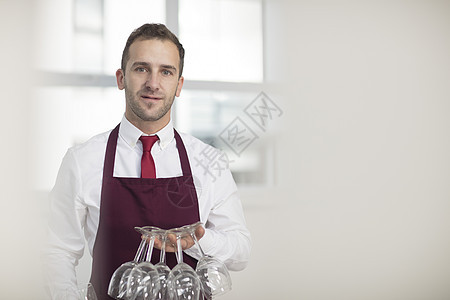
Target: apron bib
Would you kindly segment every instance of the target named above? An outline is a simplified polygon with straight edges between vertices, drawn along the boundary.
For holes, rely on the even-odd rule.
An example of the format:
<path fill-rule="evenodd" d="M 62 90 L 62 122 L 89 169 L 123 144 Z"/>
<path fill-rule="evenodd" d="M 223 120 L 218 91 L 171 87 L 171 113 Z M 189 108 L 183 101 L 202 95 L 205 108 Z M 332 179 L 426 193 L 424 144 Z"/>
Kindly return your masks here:
<path fill-rule="evenodd" d="M 150 225 L 159 227 L 163 229 L 168 229 L 194 223 L 200 220 L 197 196 L 187 154 L 182 140 L 178 132 L 174 130 L 183 176 L 168 178 L 119 178 L 113 177 L 114 163 L 120 123 L 110 134 L 106 149 L 103 173 L 99 224 L 93 250 L 93 256 L 91 280 L 99 300 L 113 299 L 107 295 L 108 286 L 110 279 L 115 270 L 123 263 L 133 260 L 141 239 L 140 234 L 134 230 L 134 226 L 143 226 Z M 166 263 L 172 269 L 177 263 L 175 253 L 166 253 Z M 183 252 L 183 260 L 195 269 L 197 261 Z M 152 257 L 152 264 L 159 263 L 159 250 L 155 248 Z"/>

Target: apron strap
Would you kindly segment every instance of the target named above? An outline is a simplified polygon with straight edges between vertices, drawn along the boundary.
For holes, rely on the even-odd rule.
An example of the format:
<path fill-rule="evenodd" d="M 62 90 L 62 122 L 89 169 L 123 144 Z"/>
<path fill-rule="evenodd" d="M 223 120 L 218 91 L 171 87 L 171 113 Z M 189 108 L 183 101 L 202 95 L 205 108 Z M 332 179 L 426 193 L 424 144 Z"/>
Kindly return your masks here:
<path fill-rule="evenodd" d="M 174 133 L 177 147 L 178 149 L 180 160 L 182 171 L 184 176 L 191 176 L 192 174 L 186 149 L 179 133 L 174 129 Z"/>
<path fill-rule="evenodd" d="M 116 150 L 116 144 L 117 142 L 120 125 L 119 123 L 112 131 L 109 136 L 106 149 L 104 164 L 104 170 L 103 174 L 108 177 L 111 178 L 113 177 L 114 166 Z"/>

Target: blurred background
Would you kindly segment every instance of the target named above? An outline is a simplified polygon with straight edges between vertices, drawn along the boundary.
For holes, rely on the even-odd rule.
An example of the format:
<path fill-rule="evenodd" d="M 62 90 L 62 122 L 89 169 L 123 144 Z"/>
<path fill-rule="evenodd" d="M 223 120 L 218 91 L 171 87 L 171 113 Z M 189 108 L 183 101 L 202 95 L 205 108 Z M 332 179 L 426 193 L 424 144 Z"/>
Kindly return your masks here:
<path fill-rule="evenodd" d="M 219 299 L 398 300 L 450 300 L 450 117 L 450 1 L 367 1 L 183 0 L 18 0 L 0 0 L 2 59 L 1 90 L 3 111 L 2 178 L 2 265 L 0 294 L 13 299 L 45 299 L 40 287 L 38 247 L 42 239 L 48 193 L 52 187 L 62 158 L 68 147 L 86 140 L 93 135 L 113 128 L 121 119 L 124 109 L 124 94 L 115 87 L 115 74 L 127 36 L 135 28 L 147 22 L 165 23 L 180 39 L 186 50 L 184 88 L 173 113 L 174 125 L 227 152 L 253 239 L 252 258 L 246 270 L 233 273 L 233 291 Z M 238 149 L 227 143 L 224 133 L 236 120 L 247 129 L 250 138 L 245 146 Z M 89 280 L 90 259 L 86 253 L 78 268 L 80 284 Z M 11 270 L 25 270 L 29 280 L 24 283 L 23 274 Z M 29 145 L 23 148 L 24 137 Z"/>

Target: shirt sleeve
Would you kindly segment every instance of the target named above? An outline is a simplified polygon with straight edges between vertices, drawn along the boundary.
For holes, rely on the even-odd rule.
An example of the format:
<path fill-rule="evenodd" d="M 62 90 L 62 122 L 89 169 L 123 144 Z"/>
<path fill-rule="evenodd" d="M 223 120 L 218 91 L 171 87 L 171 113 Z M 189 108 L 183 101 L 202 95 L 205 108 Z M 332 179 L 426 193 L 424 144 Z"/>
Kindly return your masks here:
<path fill-rule="evenodd" d="M 80 198 L 81 182 L 79 174 L 79 169 L 73 152 L 70 148 L 63 159 L 57 178 L 55 185 L 50 194 L 49 205 L 48 228 L 48 238 L 43 253 L 43 257 L 45 281 L 46 287 L 52 299 L 60 298 L 61 294 L 71 288 L 76 288 L 77 284 L 75 268 L 83 254 L 85 244 L 83 232 L 83 224 L 85 217 L 85 209 L 81 203 Z"/>
<path fill-rule="evenodd" d="M 201 218 L 205 225 L 205 235 L 200 239 L 199 243 L 205 253 L 215 257 L 223 261 L 229 270 L 236 271 L 243 270 L 247 265 L 249 260 L 251 248 L 251 238 L 250 233 L 247 227 L 241 202 L 234 179 L 228 167 L 221 169 L 217 172 L 218 168 L 214 168 L 211 164 L 211 174 L 215 176 L 209 176 L 208 188 L 202 191 L 208 194 L 202 196 L 207 198 L 201 201 L 207 201 L 211 205 L 206 205 L 210 210 Z M 198 250 L 194 254 L 194 247 L 189 254 L 199 259 L 199 254 Z"/>

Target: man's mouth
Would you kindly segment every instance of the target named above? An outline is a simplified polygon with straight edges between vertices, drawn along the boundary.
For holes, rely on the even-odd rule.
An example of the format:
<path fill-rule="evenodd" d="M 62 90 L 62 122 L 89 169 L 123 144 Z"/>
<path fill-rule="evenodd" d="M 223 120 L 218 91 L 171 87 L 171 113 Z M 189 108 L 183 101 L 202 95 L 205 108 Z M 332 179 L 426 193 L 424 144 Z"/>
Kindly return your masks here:
<path fill-rule="evenodd" d="M 140 97 L 146 100 L 150 100 L 157 101 L 162 99 L 162 97 L 158 96 L 151 95 L 147 95 L 143 94 L 145 95 L 140 95 Z"/>

